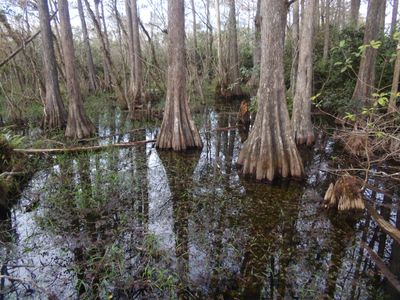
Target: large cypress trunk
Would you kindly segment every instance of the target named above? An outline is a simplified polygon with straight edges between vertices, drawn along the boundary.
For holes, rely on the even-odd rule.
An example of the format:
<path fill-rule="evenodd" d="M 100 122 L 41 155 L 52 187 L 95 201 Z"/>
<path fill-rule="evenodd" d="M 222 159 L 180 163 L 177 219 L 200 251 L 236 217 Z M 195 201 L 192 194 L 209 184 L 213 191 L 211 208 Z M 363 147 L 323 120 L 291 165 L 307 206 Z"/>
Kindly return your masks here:
<path fill-rule="evenodd" d="M 45 79 L 46 87 L 46 93 L 44 105 L 44 117 L 43 124 L 45 128 L 53 129 L 58 128 L 64 128 L 67 121 L 67 114 L 60 94 L 57 70 L 57 65 L 54 51 L 51 27 L 47 0 L 40 0 L 38 7 L 39 11 L 41 32 Z"/>
<path fill-rule="evenodd" d="M 165 149 L 172 149 L 176 151 L 186 150 L 188 148 L 202 148 L 202 142 L 197 129 L 192 119 L 188 103 L 186 87 L 186 58 L 184 21 L 184 0 L 168 0 L 168 71 L 167 92 L 165 108 L 163 119 L 158 139 L 156 144 L 158 148 Z"/>
<path fill-rule="evenodd" d="M 66 131 L 64 136 L 72 138 L 79 139 L 87 137 L 95 133 L 95 129 L 93 125 L 86 115 L 84 110 L 83 103 L 78 81 L 78 77 L 75 65 L 75 60 L 74 47 L 68 4 L 68 0 L 59 0 L 59 9 L 61 32 L 61 41 L 65 64 L 66 75 L 68 96 L 69 96 L 69 111 Z"/>
<path fill-rule="evenodd" d="M 294 136 L 297 144 L 304 144 L 311 145 L 314 141 L 314 135 L 313 126 L 311 120 L 311 104 L 312 86 L 313 70 L 312 66 L 313 58 L 313 44 L 314 24 L 313 17 L 315 13 L 316 4 L 316 0 L 306 0 L 305 7 L 305 17 L 303 18 L 300 42 L 299 57 L 299 62 L 297 76 L 296 90 L 293 103 L 292 125 L 293 125 Z"/>
<path fill-rule="evenodd" d="M 287 6 L 284 1 L 267 0 L 262 2 L 262 49 L 260 79 L 260 85 L 258 93 L 259 108 L 253 128 L 239 155 L 238 164 L 243 166 L 242 173 L 254 175 L 257 180 L 261 180 L 266 179 L 271 181 L 278 176 L 287 177 L 291 176 L 300 177 L 304 174 L 303 165 L 295 144 L 286 102 L 284 79 L 284 67 L 283 63 L 284 41 L 282 35 L 285 31 Z"/>
<path fill-rule="evenodd" d="M 352 98 L 359 110 L 364 106 L 372 104 L 372 94 L 374 90 L 375 76 L 375 67 L 377 54 L 377 50 L 372 47 L 367 47 L 364 54 L 361 59 L 356 86 Z M 379 38 L 380 26 L 380 17 L 384 8 L 384 1 L 380 0 L 370 0 L 369 3 L 364 38 L 364 45 L 369 45 L 372 40 L 376 40 Z"/>

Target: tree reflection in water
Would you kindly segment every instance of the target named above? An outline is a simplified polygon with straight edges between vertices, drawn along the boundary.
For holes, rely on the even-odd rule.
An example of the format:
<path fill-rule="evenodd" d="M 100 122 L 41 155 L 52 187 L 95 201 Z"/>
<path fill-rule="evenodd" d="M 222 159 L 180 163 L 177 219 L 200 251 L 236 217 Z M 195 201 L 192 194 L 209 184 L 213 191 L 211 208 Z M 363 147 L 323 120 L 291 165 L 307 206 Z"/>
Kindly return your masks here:
<path fill-rule="evenodd" d="M 307 162 L 309 177 L 305 182 L 277 182 L 272 184 L 253 182 L 240 176 L 235 164 L 241 145 L 239 133 L 234 130 L 214 130 L 236 126 L 236 110 L 208 107 L 200 127 L 205 148 L 200 152 L 178 153 L 160 152 L 150 146 L 85 154 L 74 156 L 56 156 L 47 169 L 37 172 L 23 193 L 19 205 L 5 213 L 1 228 L 1 271 L 26 280 L 35 279 L 38 286 L 54 291 L 61 298 L 104 298 L 112 296 L 117 299 L 153 298 L 296 299 L 363 299 L 385 297 L 396 299 L 398 293 L 382 275 L 374 260 L 362 246 L 361 241 L 379 256 L 395 276 L 399 277 L 400 253 L 399 245 L 383 232 L 368 214 L 362 215 L 354 222 L 324 212 L 319 201 L 331 178 L 329 174 L 319 171 L 332 164 L 329 157 L 340 154 L 331 141 L 321 141 L 313 152 L 306 150 L 303 155 Z M 398 191 L 392 190 L 392 197 L 367 190 L 366 197 L 377 204 L 376 208 L 382 216 L 400 228 L 398 214 Z M 99 132 L 103 135 L 115 134 L 132 129 L 133 124 L 125 122 L 125 114 L 111 109 L 106 115 L 98 117 Z M 123 135 L 118 135 L 101 140 L 103 144 L 155 138 L 153 129 L 146 129 Z M 27 288 L 37 296 L 41 292 L 34 287 L 10 282 L 2 279 L 1 286 L 13 298 L 27 295 Z M 38 206 L 30 211 L 24 209 L 36 195 L 40 199 Z M 385 187 L 385 182 L 371 182 L 376 186 Z"/>

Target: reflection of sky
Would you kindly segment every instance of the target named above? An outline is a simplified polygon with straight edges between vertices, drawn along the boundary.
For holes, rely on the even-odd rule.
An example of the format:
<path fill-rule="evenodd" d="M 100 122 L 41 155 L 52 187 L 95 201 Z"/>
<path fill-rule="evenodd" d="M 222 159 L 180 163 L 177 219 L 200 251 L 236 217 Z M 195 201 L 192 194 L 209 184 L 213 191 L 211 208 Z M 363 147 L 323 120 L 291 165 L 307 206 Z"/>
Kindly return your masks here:
<path fill-rule="evenodd" d="M 19 278 L 27 282 L 38 282 L 40 287 L 49 292 L 53 292 L 63 298 L 70 298 L 74 293 L 74 289 L 72 276 L 68 272 L 68 266 L 72 258 L 67 245 L 59 244 L 54 237 L 40 230 L 37 225 L 35 219 L 35 215 L 41 214 L 41 210 L 33 212 L 25 212 L 17 207 L 13 212 L 12 222 L 15 233 L 15 239 L 14 243 L 15 247 L 10 254 L 9 269 L 9 275 Z M 37 194 L 46 183 L 48 176 L 45 172 L 37 172 L 30 183 L 30 187 L 24 191 L 20 201 L 22 206 L 28 205 L 34 197 L 40 197 L 41 200 L 46 194 Z M 13 255 L 17 255 L 17 259 L 13 259 Z M 35 290 L 36 286 L 31 286 Z M 33 294 L 37 297 L 40 295 Z M 16 266 L 15 270 L 12 266 Z"/>
<path fill-rule="evenodd" d="M 161 161 L 155 149 L 152 149 L 148 158 L 148 176 L 149 188 L 148 192 L 149 202 L 149 223 L 148 227 L 149 231 L 157 235 L 164 247 L 171 250 L 175 250 L 175 244 L 173 228 L 174 221 L 173 216 L 172 203 L 170 198 L 171 194 L 166 173 Z"/>

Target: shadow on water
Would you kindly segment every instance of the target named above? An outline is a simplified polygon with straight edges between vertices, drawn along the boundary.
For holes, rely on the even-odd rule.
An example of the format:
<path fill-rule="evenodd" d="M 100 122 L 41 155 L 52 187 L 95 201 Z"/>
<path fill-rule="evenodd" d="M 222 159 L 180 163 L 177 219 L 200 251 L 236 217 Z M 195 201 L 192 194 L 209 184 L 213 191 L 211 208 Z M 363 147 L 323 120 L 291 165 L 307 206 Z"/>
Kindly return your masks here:
<path fill-rule="evenodd" d="M 61 298 L 103 299 L 113 297 L 117 299 L 152 298 L 275 299 L 396 299 L 399 295 L 382 274 L 373 258 L 369 256 L 361 242 L 374 251 L 387 263 L 391 272 L 400 278 L 400 246 L 383 233 L 368 215 L 363 215 L 356 221 L 328 214 L 321 209 L 321 198 L 331 179 L 329 173 L 322 171 L 332 164 L 331 157 L 339 154 L 331 140 L 320 138 L 314 150 L 306 149 L 303 154 L 309 176 L 305 182 L 282 182 L 272 185 L 253 182 L 239 176 L 235 163 L 240 150 L 242 136 L 235 130 L 214 130 L 218 128 L 229 128 L 236 125 L 236 108 L 219 102 L 215 107 L 206 107 L 198 117 L 204 144 L 202 151 L 185 153 L 159 152 L 150 145 L 127 149 L 110 150 L 99 153 L 54 157 L 48 167 L 36 173 L 23 192 L 19 203 L 7 213 L 1 222 L 0 243 L 1 274 L 19 279 L 12 281 L 1 278 L 0 299 L 7 297 L 45 298 L 44 291 L 49 291 Z M 100 135 L 108 137 L 101 140 L 101 144 L 116 143 L 154 138 L 158 129 L 128 122 L 125 114 L 113 109 L 98 117 L 96 121 Z M 371 190 L 367 197 L 377 203 L 382 216 L 400 228 L 398 200 L 398 191 L 392 191 L 392 198 Z M 33 210 L 26 209 L 34 199 L 39 199 L 39 205 Z M 383 189 L 385 183 L 373 182 Z M 142 130 L 132 131 L 135 127 L 147 127 Z"/>

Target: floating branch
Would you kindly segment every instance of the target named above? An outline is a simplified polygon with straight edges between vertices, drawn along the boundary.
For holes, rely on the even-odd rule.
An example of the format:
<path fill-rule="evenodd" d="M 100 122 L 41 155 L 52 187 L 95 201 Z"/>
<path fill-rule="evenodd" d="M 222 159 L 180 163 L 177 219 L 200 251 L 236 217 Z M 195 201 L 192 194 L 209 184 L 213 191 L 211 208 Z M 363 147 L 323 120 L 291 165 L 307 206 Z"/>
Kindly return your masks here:
<path fill-rule="evenodd" d="M 400 244 L 400 230 L 399 230 L 383 218 L 371 205 L 367 204 L 366 203 L 366 207 L 368 212 L 383 231 L 390 235 L 396 242 Z"/>
<path fill-rule="evenodd" d="M 366 243 L 362 242 L 360 243 L 361 247 L 365 249 L 368 253 L 369 254 L 371 259 L 375 264 L 381 273 L 391 284 L 399 293 L 400 291 L 400 282 L 398 278 L 393 274 L 382 260 Z"/>
<path fill-rule="evenodd" d="M 14 149 L 13 151 L 20 153 L 31 154 L 57 154 L 74 153 L 90 151 L 101 151 L 110 148 L 126 148 L 136 146 L 144 145 L 148 143 L 155 143 L 157 140 L 143 140 L 141 141 L 137 141 L 117 144 L 103 145 L 91 146 L 81 147 L 63 148 L 41 149 Z"/>

